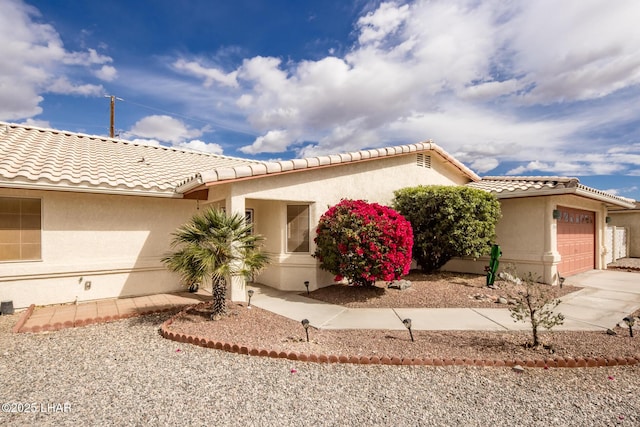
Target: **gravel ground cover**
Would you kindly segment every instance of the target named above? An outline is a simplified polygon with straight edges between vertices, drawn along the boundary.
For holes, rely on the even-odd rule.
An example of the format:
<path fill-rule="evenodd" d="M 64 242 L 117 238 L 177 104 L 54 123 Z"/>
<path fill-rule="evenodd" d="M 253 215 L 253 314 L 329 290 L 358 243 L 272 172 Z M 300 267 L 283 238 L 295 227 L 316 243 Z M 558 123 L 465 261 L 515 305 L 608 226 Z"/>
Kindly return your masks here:
<path fill-rule="evenodd" d="M 496 280 L 493 290 L 486 286 L 486 277 L 483 275 L 465 274 L 444 272 L 428 274 L 413 271 L 404 278 L 411 282 L 411 286 L 406 290 L 388 289 L 386 282 L 377 282 L 375 286 L 369 287 L 357 287 L 345 285 L 334 285 L 318 289 L 310 293 L 309 297 L 330 303 L 353 308 L 455 308 L 463 307 L 484 308 L 506 308 L 495 303 L 499 296 L 509 300 L 520 291 L 525 289 L 524 285 L 518 285 L 502 280 Z M 581 289 L 573 286 L 547 286 L 548 290 L 554 299 Z"/>
<path fill-rule="evenodd" d="M 306 342 L 305 333 L 299 322 L 253 307 L 249 310 L 246 305 L 229 303 L 229 316 L 215 322 L 209 321 L 210 309 L 208 303 L 198 306 L 177 317 L 169 327 L 172 332 L 259 349 L 312 354 L 417 358 L 458 358 L 494 360 L 539 359 L 558 357 L 635 357 L 640 355 L 640 337 L 630 338 L 626 328 L 616 327 L 614 336 L 601 332 L 565 332 L 540 330 L 540 335 L 545 347 L 526 348 L 531 339 L 531 331 L 507 332 L 475 331 L 412 331 L 416 342 L 411 342 L 408 331 L 372 330 L 324 330 L 310 329 L 310 342 Z M 322 288 L 311 293 L 311 297 L 335 304 L 351 307 L 490 307 L 505 309 L 508 305 L 495 303 L 497 297 L 514 295 L 524 287 L 501 281 L 495 283 L 497 289 L 491 290 L 486 287 L 484 276 L 441 273 L 430 275 L 413 273 L 408 277 L 413 283 L 407 290 L 387 289 L 384 283 L 378 283 L 375 287 L 365 288 L 340 285 Z M 570 286 L 548 288 L 557 297 L 579 290 Z"/>
<path fill-rule="evenodd" d="M 545 344 L 536 348 L 527 348 L 532 336 L 530 331 L 497 332 L 487 331 L 413 331 L 415 342 L 411 341 L 408 330 L 335 330 L 309 329 L 310 341 L 306 342 L 305 332 L 301 323 L 255 307 L 249 309 L 244 305 L 229 303 L 229 316 L 214 322 L 209 320 L 211 311 L 209 304 L 205 303 L 185 312 L 175 318 L 169 327 L 170 331 L 179 334 L 192 335 L 209 340 L 260 349 L 320 355 L 381 357 L 420 358 L 503 360 L 535 360 L 559 357 L 594 357 L 640 357 L 640 333 L 636 330 L 634 338 L 630 337 L 627 328 L 615 327 L 616 336 L 609 335 L 605 332 L 565 331 L 540 332 L 541 341 Z"/>
<path fill-rule="evenodd" d="M 530 369 L 517 373 L 507 368 L 370 366 L 341 364 L 320 364 L 238 355 L 165 340 L 157 332 L 167 315 L 158 315 L 48 333 L 30 334 L 11 334 L 10 329 L 18 321 L 18 315 L 0 316 L 0 401 L 5 409 L 17 411 L 0 413 L 0 425 L 23 426 L 111 425 L 116 426 L 194 425 L 322 426 L 414 426 L 418 425 L 513 426 L 543 425 L 548 426 L 640 425 L 640 366 L 564 369 Z M 25 413 L 26 404 L 30 404 L 39 411 Z"/>

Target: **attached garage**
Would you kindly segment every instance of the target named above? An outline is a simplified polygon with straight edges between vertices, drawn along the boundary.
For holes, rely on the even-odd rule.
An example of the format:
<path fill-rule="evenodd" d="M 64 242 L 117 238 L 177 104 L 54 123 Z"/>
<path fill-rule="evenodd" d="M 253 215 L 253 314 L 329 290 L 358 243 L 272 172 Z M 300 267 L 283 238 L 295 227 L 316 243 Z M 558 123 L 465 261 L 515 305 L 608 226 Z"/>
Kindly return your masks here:
<path fill-rule="evenodd" d="M 500 261 L 501 269 L 513 267 L 519 275 L 532 274 L 546 284 L 558 284 L 560 277 L 567 277 L 589 270 L 606 268 L 606 254 L 605 239 L 606 219 L 611 208 L 628 209 L 634 206 L 634 201 L 582 185 L 577 178 L 563 177 L 486 177 L 481 180 L 466 185 L 494 193 L 501 203 L 502 216 L 496 227 L 496 243 L 500 245 L 503 254 Z M 458 259 L 450 261 L 444 268 L 451 271 L 458 271 L 482 273 L 489 260 L 482 258 L 478 260 Z"/>
<path fill-rule="evenodd" d="M 596 265 L 595 258 L 595 244 L 596 240 L 595 225 L 595 212 L 560 206 L 558 206 L 557 211 L 557 248 L 561 258 L 558 268 L 558 273 L 562 276 L 568 276 L 594 269 Z"/>

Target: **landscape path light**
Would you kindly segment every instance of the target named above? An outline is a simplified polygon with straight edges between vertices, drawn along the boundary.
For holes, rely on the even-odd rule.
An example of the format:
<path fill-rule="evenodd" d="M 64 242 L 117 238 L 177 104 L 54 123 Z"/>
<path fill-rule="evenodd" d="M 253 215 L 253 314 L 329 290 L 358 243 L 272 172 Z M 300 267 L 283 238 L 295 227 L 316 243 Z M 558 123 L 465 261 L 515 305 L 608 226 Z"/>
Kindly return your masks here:
<path fill-rule="evenodd" d="M 633 337 L 633 326 L 635 322 L 634 317 L 630 315 L 625 317 L 624 316 L 623 320 L 627 326 L 628 326 L 629 330 L 630 337 Z"/>
<path fill-rule="evenodd" d="M 254 294 L 254 290 L 251 289 L 247 291 L 248 297 L 248 303 L 247 308 L 251 308 L 251 299 Z"/>
<path fill-rule="evenodd" d="M 411 340 L 413 343 L 414 341 L 414 339 L 411 328 L 412 326 L 412 320 L 409 318 L 407 318 L 402 321 L 404 325 L 408 330 L 410 334 Z"/>
<path fill-rule="evenodd" d="M 309 342 L 309 336 L 308 329 L 310 325 L 310 323 L 308 319 L 303 319 L 301 322 L 303 327 L 304 327 L 306 335 L 306 341 Z"/>
<path fill-rule="evenodd" d="M 310 282 L 309 281 L 305 281 L 304 284 L 306 288 L 307 295 L 309 295 L 309 286 Z"/>

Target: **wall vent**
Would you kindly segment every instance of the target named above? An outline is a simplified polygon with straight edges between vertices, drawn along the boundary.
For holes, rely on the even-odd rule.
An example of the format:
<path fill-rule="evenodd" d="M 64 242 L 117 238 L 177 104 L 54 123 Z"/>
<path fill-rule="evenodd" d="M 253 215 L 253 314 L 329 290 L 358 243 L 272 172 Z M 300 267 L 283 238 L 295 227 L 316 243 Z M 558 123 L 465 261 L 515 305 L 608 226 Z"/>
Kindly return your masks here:
<path fill-rule="evenodd" d="M 417 166 L 420 167 L 427 168 L 431 168 L 431 156 L 422 153 L 418 153 L 417 156 Z"/>

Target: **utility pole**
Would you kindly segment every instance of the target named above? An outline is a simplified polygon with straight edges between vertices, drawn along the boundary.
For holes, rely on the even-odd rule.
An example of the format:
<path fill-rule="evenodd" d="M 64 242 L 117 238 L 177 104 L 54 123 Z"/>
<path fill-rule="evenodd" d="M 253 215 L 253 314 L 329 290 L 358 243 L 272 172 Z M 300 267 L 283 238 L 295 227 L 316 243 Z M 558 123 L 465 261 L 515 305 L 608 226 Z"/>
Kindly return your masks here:
<path fill-rule="evenodd" d="M 114 138 L 115 134 L 115 101 L 118 100 L 123 101 L 123 99 L 112 95 L 105 95 L 105 98 L 110 98 L 110 123 L 109 134 L 110 138 Z"/>

